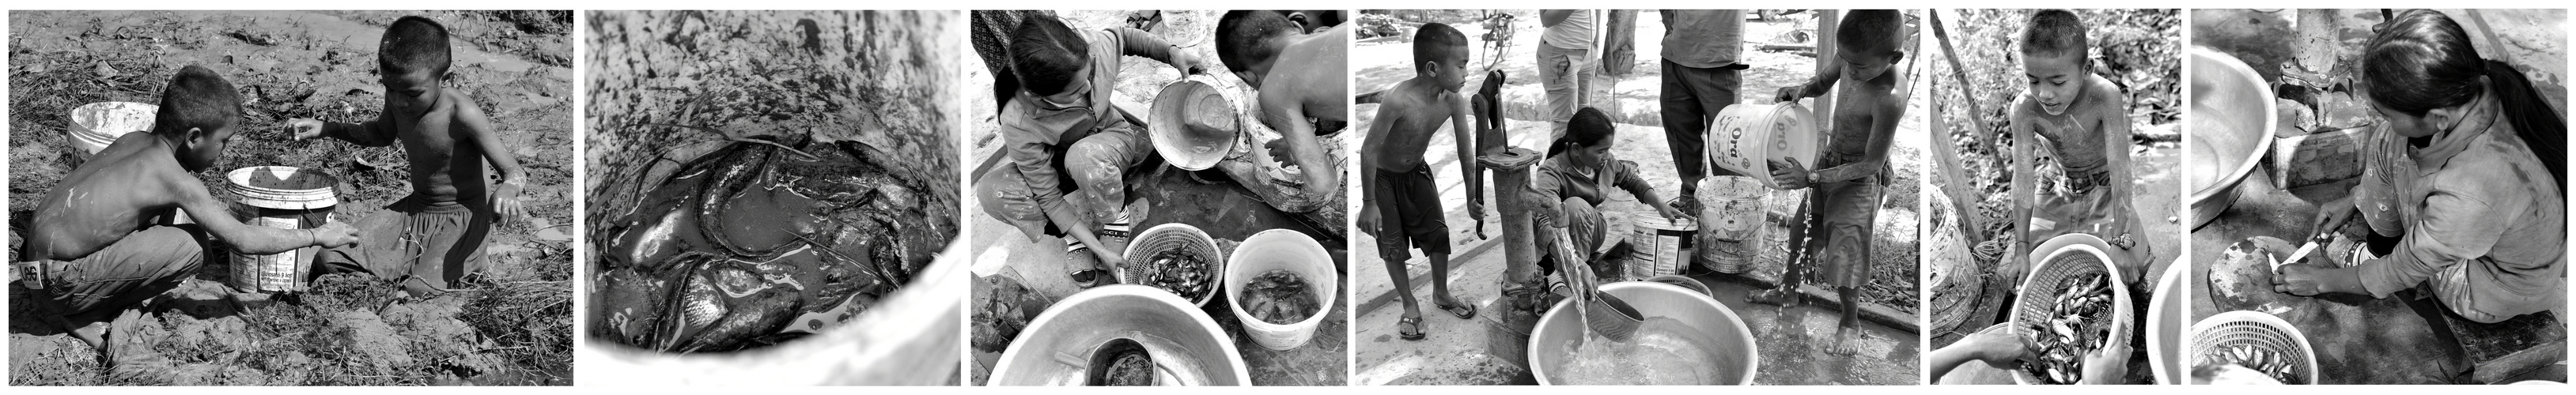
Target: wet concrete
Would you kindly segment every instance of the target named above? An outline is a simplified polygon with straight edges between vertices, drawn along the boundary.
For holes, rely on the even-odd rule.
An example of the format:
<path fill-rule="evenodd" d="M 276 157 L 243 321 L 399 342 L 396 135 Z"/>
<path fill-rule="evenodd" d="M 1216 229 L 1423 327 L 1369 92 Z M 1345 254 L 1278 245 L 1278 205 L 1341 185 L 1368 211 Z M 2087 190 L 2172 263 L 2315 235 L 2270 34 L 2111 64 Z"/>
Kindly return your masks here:
<path fill-rule="evenodd" d="M 1840 356 L 1824 352 L 1831 346 L 1841 318 L 1841 311 L 1810 303 L 1799 307 L 1783 307 L 1748 303 L 1745 298 L 1754 288 L 1739 283 L 1716 281 L 1703 277 L 1701 281 L 1710 286 L 1715 298 L 1742 318 L 1755 335 L 1762 359 L 1754 383 L 1764 385 L 1914 385 L 1919 383 L 1920 341 L 1917 333 L 1863 321 L 1855 339 L 1859 352 L 1851 356 Z"/>

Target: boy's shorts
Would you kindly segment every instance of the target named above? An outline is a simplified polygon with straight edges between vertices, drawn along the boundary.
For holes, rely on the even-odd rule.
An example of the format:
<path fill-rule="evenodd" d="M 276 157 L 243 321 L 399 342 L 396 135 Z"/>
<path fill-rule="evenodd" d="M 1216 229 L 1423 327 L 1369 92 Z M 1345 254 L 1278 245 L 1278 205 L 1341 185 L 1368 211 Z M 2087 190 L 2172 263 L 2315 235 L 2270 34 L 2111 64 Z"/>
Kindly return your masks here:
<path fill-rule="evenodd" d="M 485 263 L 481 256 L 493 224 L 494 215 L 476 210 L 458 202 L 431 203 L 417 196 L 407 197 L 353 223 L 359 239 L 358 243 L 338 248 L 326 248 L 316 257 L 317 263 L 360 269 L 408 288 L 444 291 L 458 285 L 464 276 L 482 271 Z"/>
<path fill-rule="evenodd" d="M 121 309 L 140 303 L 172 288 L 202 267 L 206 254 L 203 242 L 207 238 L 202 229 L 194 225 L 152 226 L 131 234 L 92 254 L 72 261 L 38 261 L 44 297 L 60 304 L 64 315 L 76 315 L 107 309 Z"/>
<path fill-rule="evenodd" d="M 1874 224 L 1884 187 L 1872 179 L 1852 182 L 1836 182 L 1814 185 L 1813 197 L 1818 203 L 1811 216 L 1814 225 L 1811 231 L 1820 255 L 1814 260 L 1820 264 L 1819 273 L 1829 283 L 1839 287 L 1858 287 L 1866 285 L 1869 280 L 1871 260 L 1871 244 L 1874 231 Z"/>
<path fill-rule="evenodd" d="M 1379 202 L 1380 230 L 1376 237 L 1381 256 L 1392 263 L 1411 259 L 1408 248 L 1419 248 L 1427 255 L 1444 255 L 1451 252 L 1438 188 L 1428 167 L 1424 165 L 1410 171 L 1391 171 L 1380 169 L 1374 171 L 1377 181 L 1371 193 L 1375 201 Z"/>

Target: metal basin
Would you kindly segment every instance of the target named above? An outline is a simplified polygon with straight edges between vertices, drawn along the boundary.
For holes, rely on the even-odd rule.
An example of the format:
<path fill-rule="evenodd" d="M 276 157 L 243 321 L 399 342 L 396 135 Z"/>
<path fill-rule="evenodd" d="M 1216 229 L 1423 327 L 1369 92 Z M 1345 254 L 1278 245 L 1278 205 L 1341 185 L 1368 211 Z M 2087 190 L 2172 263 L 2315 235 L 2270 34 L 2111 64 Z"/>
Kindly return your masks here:
<path fill-rule="evenodd" d="M 1624 299 L 1646 317 L 1673 317 L 1702 332 L 1715 343 L 1709 349 L 1718 365 L 1718 375 L 1709 379 L 1723 384 L 1744 385 L 1751 384 L 1758 366 L 1758 350 L 1750 331 L 1736 314 L 1707 295 L 1675 285 L 1644 281 L 1628 281 L 1601 285 L 1600 290 Z M 1572 357 L 1567 351 L 1586 337 L 1580 313 L 1575 310 L 1570 298 L 1556 304 L 1540 319 L 1530 337 L 1528 353 L 1529 363 L 1537 380 L 1544 385 L 1567 381 L 1557 375 Z"/>
<path fill-rule="evenodd" d="M 1192 304 L 1168 292 L 1150 286 L 1118 284 L 1083 291 L 1056 303 L 1038 316 L 1004 352 L 990 378 L 989 385 L 1082 385 L 1090 350 L 1117 338 L 1128 338 L 1140 343 L 1151 355 L 1158 372 L 1158 382 L 1167 385 L 1249 385 L 1248 373 L 1237 349 L 1216 322 Z"/>
<path fill-rule="evenodd" d="M 2204 47 L 2194 47 L 2188 51 L 2191 71 L 2189 137 L 2185 139 L 2186 153 L 2184 183 L 2191 192 L 2190 211 L 2193 229 L 2203 225 L 2223 212 L 2240 195 L 2237 187 L 2254 169 L 2273 144 L 2273 131 L 2277 127 L 2276 106 L 2271 88 L 2250 67 L 2235 57 Z"/>
<path fill-rule="evenodd" d="M 2166 268 L 2150 296 L 2149 313 L 2147 318 L 2148 332 L 2147 341 L 2149 350 L 2148 357 L 2153 374 L 2158 384 L 2169 385 L 2182 384 L 2188 371 L 2182 349 L 2186 308 L 2182 302 L 2187 297 L 2183 295 L 2187 266 L 2177 258 L 2176 262 Z"/>

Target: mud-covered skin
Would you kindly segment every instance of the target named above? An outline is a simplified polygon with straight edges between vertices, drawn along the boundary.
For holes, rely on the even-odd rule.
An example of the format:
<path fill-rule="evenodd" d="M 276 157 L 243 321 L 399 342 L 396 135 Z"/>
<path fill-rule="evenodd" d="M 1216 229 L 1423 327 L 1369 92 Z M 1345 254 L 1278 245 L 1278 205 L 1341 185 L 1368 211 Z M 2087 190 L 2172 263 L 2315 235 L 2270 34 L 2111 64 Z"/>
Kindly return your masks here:
<path fill-rule="evenodd" d="M 911 278 L 949 236 L 935 231 L 904 231 L 903 225 L 933 221 L 917 201 L 928 184 L 894 177 L 874 161 L 883 156 L 866 145 L 852 142 L 822 143 L 771 140 L 784 145 L 755 142 L 729 142 L 670 171 L 644 170 L 636 181 L 643 200 L 604 230 L 609 237 L 598 257 L 595 336 L 634 346 L 674 352 L 729 351 L 778 343 L 849 320 Z"/>

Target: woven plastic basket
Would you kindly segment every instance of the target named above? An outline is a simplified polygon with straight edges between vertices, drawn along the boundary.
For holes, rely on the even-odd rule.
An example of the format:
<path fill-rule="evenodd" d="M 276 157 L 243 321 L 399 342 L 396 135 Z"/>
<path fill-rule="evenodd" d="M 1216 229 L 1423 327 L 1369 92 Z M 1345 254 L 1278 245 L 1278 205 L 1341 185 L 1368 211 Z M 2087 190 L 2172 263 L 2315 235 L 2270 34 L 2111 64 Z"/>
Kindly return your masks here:
<path fill-rule="evenodd" d="M 1153 264 L 1153 256 L 1161 252 L 1183 248 L 1206 262 L 1205 281 L 1210 284 L 1205 292 L 1197 295 L 1182 295 L 1178 292 L 1173 293 L 1200 306 L 1205 306 L 1219 290 L 1217 284 L 1221 282 L 1225 258 L 1220 252 L 1212 238 L 1196 227 L 1180 223 L 1170 223 L 1149 228 L 1133 237 L 1123 256 L 1126 261 L 1121 270 L 1117 272 L 1119 282 L 1123 284 L 1138 284 L 1151 273 L 1161 272 L 1168 269 Z"/>
<path fill-rule="evenodd" d="M 2010 319 L 2015 331 L 2039 325 L 2054 314 L 2053 302 L 2062 290 L 2058 284 L 2067 279 L 2093 274 L 2106 274 L 2112 295 L 2110 340 L 2125 341 L 2130 338 L 2134 325 L 2132 302 L 2127 286 L 2114 269 L 2113 262 L 2105 251 L 2108 245 L 2096 237 L 2083 234 L 2067 234 L 2052 239 L 2034 252 L 2035 266 L 2020 287 Z M 2034 384 L 2042 381 L 2022 369 L 2011 369 L 2016 382 L 2022 384 Z M 2060 259 L 2071 254 L 2092 254 L 2092 262 Z"/>
<path fill-rule="evenodd" d="M 2249 346 L 2287 360 L 2290 378 L 2284 384 L 2317 384 L 2319 369 L 2313 349 L 2298 329 L 2276 316 L 2261 312 L 2240 310 L 2221 313 L 2201 320 L 2193 325 L 2190 340 L 2193 365 L 2197 366 L 2244 362 L 2231 355 L 2241 346 Z"/>

